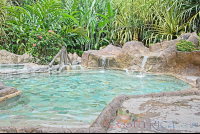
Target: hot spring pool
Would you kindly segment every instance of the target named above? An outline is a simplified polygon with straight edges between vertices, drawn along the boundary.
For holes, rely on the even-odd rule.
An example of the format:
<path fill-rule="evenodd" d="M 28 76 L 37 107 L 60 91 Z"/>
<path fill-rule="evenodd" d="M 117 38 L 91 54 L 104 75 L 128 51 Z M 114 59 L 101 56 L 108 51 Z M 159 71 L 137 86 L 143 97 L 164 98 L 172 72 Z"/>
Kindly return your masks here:
<path fill-rule="evenodd" d="M 134 95 L 169 91 L 180 90 L 185 90 L 191 87 L 190 85 L 172 76 L 146 74 L 146 77 L 138 77 L 134 72 L 133 75 L 129 75 L 124 71 L 108 70 L 104 71 L 100 70 L 76 70 L 72 71 L 65 71 L 60 74 L 37 73 L 33 74 L 9 75 L 4 75 L 0 76 L 0 81 L 5 83 L 5 85 L 14 87 L 23 91 L 23 95 L 18 101 L 14 101 L 17 97 L 13 98 L 12 103 L 0 103 L 0 126 L 4 125 L 27 126 L 31 126 L 38 125 L 42 126 L 73 127 L 89 126 L 97 117 L 106 105 L 115 97 L 122 94 L 130 95 Z"/>

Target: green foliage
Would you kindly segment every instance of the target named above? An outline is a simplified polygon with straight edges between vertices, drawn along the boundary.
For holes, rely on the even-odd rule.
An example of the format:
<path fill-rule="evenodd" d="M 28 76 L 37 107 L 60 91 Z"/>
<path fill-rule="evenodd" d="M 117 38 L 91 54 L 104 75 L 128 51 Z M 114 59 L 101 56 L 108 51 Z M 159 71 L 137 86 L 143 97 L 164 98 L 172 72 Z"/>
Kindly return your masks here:
<path fill-rule="evenodd" d="M 51 30 L 48 31 L 48 32 L 42 29 L 38 29 L 37 33 L 36 31 L 35 31 L 30 34 L 30 37 L 33 37 L 28 40 L 27 46 L 29 46 L 29 51 L 27 51 L 35 57 L 39 58 L 41 60 L 49 59 L 49 56 L 52 57 L 58 53 L 61 47 L 64 43 L 63 39 L 61 38 L 59 34 L 57 34 Z"/>
<path fill-rule="evenodd" d="M 78 50 L 76 50 L 74 51 L 78 54 L 76 55 L 79 55 L 80 50 L 76 49 Z"/>
<path fill-rule="evenodd" d="M 100 48 L 100 46 L 98 45 L 96 47 L 98 51 Z"/>
<path fill-rule="evenodd" d="M 79 54 L 77 54 L 81 57 L 82 57 L 83 51 L 79 51 Z"/>
<path fill-rule="evenodd" d="M 70 48 L 67 48 L 67 52 L 69 53 L 70 52 Z"/>
<path fill-rule="evenodd" d="M 0 50 L 3 50 L 5 48 L 2 46 L 0 46 Z"/>
<path fill-rule="evenodd" d="M 74 54 L 75 48 L 78 55 L 82 55 L 80 50 L 100 49 L 100 45 L 104 47 L 113 42 L 120 47 L 127 41 L 142 41 L 147 44 L 153 44 L 156 42 L 160 42 L 163 40 L 169 40 L 177 38 L 182 32 L 199 32 L 200 18 L 199 20 L 200 12 L 200 5 L 199 0 L 138 0 L 77 0 L 19 0 L 6 2 L 6 0 L 0 0 L 0 32 L 1 42 L 0 49 L 5 49 L 10 52 L 18 54 L 30 53 L 41 60 L 41 64 L 47 64 L 56 54 L 60 48 L 59 44 L 66 46 L 68 52 L 72 51 Z M 53 33 L 48 33 L 49 29 L 55 32 Z M 36 44 L 35 48 L 32 44 Z M 43 38 L 41 40 L 39 36 Z"/>
<path fill-rule="evenodd" d="M 199 47 L 200 45 L 200 32 L 199 34 Z"/>
<path fill-rule="evenodd" d="M 177 50 L 180 51 L 186 52 L 190 52 L 194 50 L 197 50 L 197 48 L 196 48 L 194 43 L 190 41 L 182 40 L 176 44 L 177 46 Z"/>
<path fill-rule="evenodd" d="M 71 49 L 71 50 L 72 55 L 75 51 L 74 49 Z"/>

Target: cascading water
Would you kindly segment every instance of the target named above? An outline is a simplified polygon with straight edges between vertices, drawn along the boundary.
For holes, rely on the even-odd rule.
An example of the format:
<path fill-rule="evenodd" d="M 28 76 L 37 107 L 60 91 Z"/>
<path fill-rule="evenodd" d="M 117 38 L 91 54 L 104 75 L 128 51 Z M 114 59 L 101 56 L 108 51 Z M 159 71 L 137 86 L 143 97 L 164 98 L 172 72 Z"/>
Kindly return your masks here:
<path fill-rule="evenodd" d="M 141 66 L 141 69 L 139 74 L 138 77 L 144 77 L 143 73 L 141 72 L 144 72 L 144 68 L 147 60 L 149 57 L 150 56 L 144 56 L 143 59 Z"/>
<path fill-rule="evenodd" d="M 101 72 L 103 73 L 104 71 L 104 69 L 106 65 L 106 58 L 108 57 L 102 57 L 102 68 L 101 66 L 102 70 Z"/>
<path fill-rule="evenodd" d="M 143 59 L 141 66 L 141 72 L 144 71 L 144 67 L 149 56 L 144 56 Z"/>
<path fill-rule="evenodd" d="M 102 60 L 102 69 L 104 69 L 106 65 L 106 58 L 108 57 L 103 57 Z"/>

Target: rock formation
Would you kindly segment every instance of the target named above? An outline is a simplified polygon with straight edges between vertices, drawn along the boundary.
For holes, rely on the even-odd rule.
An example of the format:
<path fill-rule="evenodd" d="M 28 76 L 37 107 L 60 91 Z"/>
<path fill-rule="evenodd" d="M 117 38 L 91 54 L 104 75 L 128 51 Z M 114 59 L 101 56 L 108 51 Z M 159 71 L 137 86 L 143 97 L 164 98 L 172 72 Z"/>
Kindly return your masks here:
<path fill-rule="evenodd" d="M 181 75 L 196 75 L 196 76 L 200 75 L 200 51 L 185 52 L 177 51 L 176 43 L 182 40 L 186 40 L 191 41 L 198 47 L 199 43 L 199 36 L 195 33 L 185 33 L 174 40 L 168 41 L 164 41 L 161 43 L 157 43 L 152 45 L 151 44 L 149 48 L 145 47 L 143 43 L 137 41 L 133 41 L 125 43 L 122 48 L 113 46 L 114 45 L 109 45 L 105 48 L 100 50 L 93 50 L 85 51 L 82 56 L 81 63 L 82 66 L 90 68 L 103 68 L 101 67 L 112 69 L 122 69 L 127 68 L 130 70 L 140 71 L 141 67 L 142 61 L 145 56 L 148 57 L 147 61 L 144 67 L 144 71 L 148 72 L 171 73 L 175 73 Z"/>
<path fill-rule="evenodd" d="M 0 82 L 0 97 L 4 97 L 4 96 L 12 94 L 16 92 L 18 92 L 18 90 L 12 87 L 5 86 L 4 83 Z"/>
<path fill-rule="evenodd" d="M 22 63 L 26 63 L 33 60 L 31 59 L 34 58 L 30 55 L 26 53 L 22 55 L 17 55 L 9 52 L 5 50 L 0 50 L 0 64 L 11 64 L 9 63 L 15 64 Z"/>

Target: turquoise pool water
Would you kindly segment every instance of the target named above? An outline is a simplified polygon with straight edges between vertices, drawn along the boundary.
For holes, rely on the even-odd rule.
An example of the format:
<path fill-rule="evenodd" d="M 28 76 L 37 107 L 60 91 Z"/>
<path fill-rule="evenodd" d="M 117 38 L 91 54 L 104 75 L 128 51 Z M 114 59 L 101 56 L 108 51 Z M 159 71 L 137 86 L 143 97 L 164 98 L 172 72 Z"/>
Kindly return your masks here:
<path fill-rule="evenodd" d="M 0 64 L 0 69 L 23 69 L 24 65 L 22 64 Z"/>
<path fill-rule="evenodd" d="M 122 94 L 130 95 L 134 95 L 169 91 L 180 90 L 185 90 L 191 87 L 190 85 L 176 78 L 171 76 L 161 75 L 160 76 L 148 74 L 144 77 L 137 77 L 141 75 L 136 74 L 138 73 L 133 73 L 133 75 L 127 75 L 126 71 L 105 70 L 107 71 L 97 70 L 76 70 L 72 71 L 65 71 L 60 74 L 37 73 L 33 74 L 9 75 L 4 75 L 0 76 L 0 81 L 5 83 L 5 85 L 14 87 L 24 92 L 21 98 L 14 98 L 16 100 L 13 103 L 6 104 L 4 103 L 0 103 L 0 126 L 5 124 L 10 125 L 32 125 L 34 124 L 44 126 L 61 126 L 68 127 L 78 125 L 89 126 L 97 117 L 106 105 L 116 96 Z"/>

